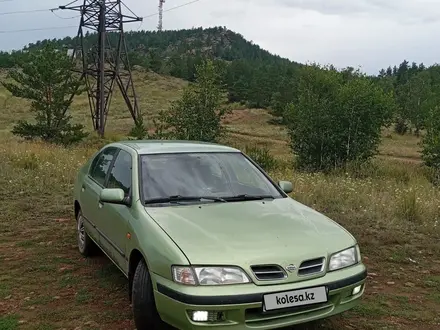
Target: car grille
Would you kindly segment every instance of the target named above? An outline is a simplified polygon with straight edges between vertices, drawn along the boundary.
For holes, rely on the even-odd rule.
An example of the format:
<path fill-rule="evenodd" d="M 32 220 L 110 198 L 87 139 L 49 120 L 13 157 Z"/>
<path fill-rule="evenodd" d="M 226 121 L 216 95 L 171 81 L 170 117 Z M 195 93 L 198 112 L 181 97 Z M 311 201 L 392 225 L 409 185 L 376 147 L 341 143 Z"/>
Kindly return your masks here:
<path fill-rule="evenodd" d="M 315 259 L 309 260 L 302 262 L 298 270 L 298 275 L 301 276 L 305 276 L 314 274 L 322 272 L 324 269 L 324 258 L 319 258 Z"/>
<path fill-rule="evenodd" d="M 275 265 L 257 265 L 255 266 L 251 266 L 251 268 L 257 280 L 263 281 L 278 280 L 284 279 L 287 276 L 283 269 L 279 266 Z"/>

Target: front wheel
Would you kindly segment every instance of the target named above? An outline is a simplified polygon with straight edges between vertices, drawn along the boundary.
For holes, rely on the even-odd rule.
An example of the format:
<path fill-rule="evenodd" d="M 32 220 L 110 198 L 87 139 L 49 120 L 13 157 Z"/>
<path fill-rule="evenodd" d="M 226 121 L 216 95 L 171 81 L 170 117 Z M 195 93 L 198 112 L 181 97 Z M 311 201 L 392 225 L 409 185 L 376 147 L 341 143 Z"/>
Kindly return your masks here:
<path fill-rule="evenodd" d="M 137 330 L 155 330 L 170 329 L 161 319 L 157 311 L 154 298 L 153 289 L 149 272 L 146 265 L 145 261 L 141 260 L 138 264 L 133 278 L 132 293 L 132 302 L 135 325 Z"/>
<path fill-rule="evenodd" d="M 93 241 L 88 235 L 85 229 L 84 223 L 84 219 L 81 211 L 78 212 L 77 221 L 77 239 L 79 252 L 85 257 L 91 256 L 93 253 L 95 247 L 95 243 Z"/>

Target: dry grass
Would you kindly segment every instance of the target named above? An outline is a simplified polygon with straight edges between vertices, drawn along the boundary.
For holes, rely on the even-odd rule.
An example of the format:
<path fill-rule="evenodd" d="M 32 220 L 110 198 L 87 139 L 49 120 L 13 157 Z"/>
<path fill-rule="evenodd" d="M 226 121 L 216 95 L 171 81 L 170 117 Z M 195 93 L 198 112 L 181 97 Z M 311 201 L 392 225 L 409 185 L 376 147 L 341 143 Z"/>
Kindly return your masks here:
<path fill-rule="evenodd" d="M 370 273 L 366 295 L 359 308 L 314 326 L 320 329 L 438 329 L 440 325 L 439 309 L 440 305 L 440 264 L 438 260 L 440 232 L 440 191 L 432 186 L 419 162 L 402 162 L 400 158 L 418 158 L 417 139 L 410 137 L 385 138 L 381 150 L 382 155 L 369 167 L 347 173 L 336 173 L 329 175 L 300 173 L 291 169 L 291 156 L 285 133 L 281 128 L 267 123 L 271 117 L 264 110 L 236 110 L 226 121 L 230 132 L 225 142 L 243 147 L 248 144 L 267 145 L 283 166 L 271 173 L 274 178 L 291 180 L 294 184 L 293 198 L 322 212 L 343 225 L 359 239 L 364 257 Z M 91 260 L 82 259 L 76 249 L 74 222 L 72 212 L 72 184 L 78 168 L 98 147 L 93 140 L 81 146 L 69 149 L 38 143 L 20 142 L 7 133 L 16 118 L 29 116 L 22 100 L 8 99 L 7 112 L 2 111 L 0 117 L 0 200 L 2 212 L 0 216 L 0 262 L 3 271 L 0 276 L 0 329 L 134 329 L 126 293 L 127 284 L 120 272 L 103 257 Z M 166 109 L 171 99 L 178 98 L 184 83 L 176 79 L 138 74 L 138 88 L 146 117 L 150 118 L 161 109 Z M 124 135 L 131 127 L 131 121 L 118 101 L 113 103 L 108 129 L 112 136 Z M 84 96 L 76 101 L 74 110 L 75 120 L 89 123 Z M 0 100 L 5 97 L 5 92 L 0 89 Z"/>
<path fill-rule="evenodd" d="M 153 117 L 161 110 L 166 110 L 172 101 L 178 99 L 187 83 L 185 81 L 171 77 L 160 76 L 151 72 L 135 72 L 134 76 L 138 98 L 139 106 L 147 123 Z M 28 103 L 24 100 L 11 97 L 11 96 L 4 88 L 0 87 L 0 106 L 2 110 L 0 113 L 0 131 L 8 131 L 18 119 L 31 119 L 32 115 L 29 111 Z M 117 88 L 116 87 L 112 100 L 108 120 L 107 130 L 113 134 L 125 134 L 133 127 L 133 121 Z M 76 98 L 75 97 L 71 110 L 74 122 L 84 124 L 88 130 L 92 130 L 92 122 L 91 122 L 87 95 L 84 93 Z"/>
<path fill-rule="evenodd" d="M 394 133 L 392 127 L 383 130 L 383 135 L 384 137 L 381 145 L 379 151 L 382 156 L 388 156 L 394 158 L 418 162 L 420 159 L 420 138 L 412 134 L 401 135 Z"/>

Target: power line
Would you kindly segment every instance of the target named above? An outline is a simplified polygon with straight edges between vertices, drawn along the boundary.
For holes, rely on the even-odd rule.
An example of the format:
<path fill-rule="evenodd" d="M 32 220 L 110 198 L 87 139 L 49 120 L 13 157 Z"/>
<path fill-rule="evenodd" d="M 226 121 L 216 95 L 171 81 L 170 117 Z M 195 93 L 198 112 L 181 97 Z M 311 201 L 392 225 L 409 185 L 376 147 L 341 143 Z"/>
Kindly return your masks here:
<path fill-rule="evenodd" d="M 12 15 L 21 14 L 35 13 L 42 12 L 46 12 L 50 11 L 53 13 L 58 10 L 60 9 L 58 8 L 51 8 L 49 9 L 40 9 L 26 10 L 18 11 L 4 12 L 0 12 L 0 16 Z M 170 9 L 163 10 L 163 12 L 167 12 L 198 2 L 202 0 L 194 0 L 180 5 L 169 8 Z M 143 17 L 143 18 L 147 18 L 156 16 L 160 14 L 158 11 L 157 13 L 151 14 Z M 15 0 L 0 0 L 0 2 L 6 2 L 13 1 Z"/>
<path fill-rule="evenodd" d="M 4 12 L 0 12 L 0 16 L 10 15 L 21 14 L 33 13 L 42 12 L 46 12 L 50 11 L 59 10 L 58 8 L 53 8 L 51 9 L 40 9 L 28 10 L 18 11 Z"/>
<path fill-rule="evenodd" d="M 77 28 L 77 26 L 69 25 L 71 26 L 61 26 L 55 27 L 37 28 L 21 29 L 13 30 L 0 30 L 0 34 L 14 33 L 25 32 L 40 31 L 53 30 L 62 29 Z M 195 0 L 176 6 L 172 7 L 163 11 L 163 12 L 167 12 L 198 2 L 202 0 Z M 152 14 L 142 17 L 143 18 L 148 18 L 156 16 L 160 13 L 158 12 L 153 14 Z M 55 9 L 45 9 L 44 11 L 49 11 L 58 10 L 58 8 L 53 8 Z M 20 13 L 25 13 L 32 12 L 34 11 L 23 11 Z M 0 15 L 5 15 L 9 13 L 7 13 L 0 13 Z M 0 2 L 5 2 L 6 0 L 0 0 Z M 18 14 L 20 12 L 13 12 Z M 37 10 L 39 11 L 43 11 L 44 10 Z M 7 0 L 9 1 L 14 1 L 12 0 Z M 67 18 L 65 19 L 69 19 L 71 18 Z M 74 18 L 76 17 L 71 17 Z"/>
<path fill-rule="evenodd" d="M 16 30 L 0 30 L 0 34 L 12 33 L 21 32 L 41 31 L 48 30 L 54 30 L 72 28 L 77 28 L 76 24 L 75 26 L 71 25 L 73 26 L 61 26 L 55 27 L 37 28 L 22 29 Z"/>

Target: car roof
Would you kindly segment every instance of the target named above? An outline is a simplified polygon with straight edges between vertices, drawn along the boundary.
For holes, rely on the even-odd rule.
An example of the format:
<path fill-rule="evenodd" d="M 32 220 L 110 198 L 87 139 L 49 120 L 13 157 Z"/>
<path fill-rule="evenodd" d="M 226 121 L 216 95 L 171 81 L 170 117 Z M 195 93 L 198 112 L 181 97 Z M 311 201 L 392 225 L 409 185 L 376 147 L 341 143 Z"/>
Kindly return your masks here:
<path fill-rule="evenodd" d="M 118 143 L 114 143 L 113 145 L 120 144 L 127 146 L 135 150 L 139 154 L 152 154 L 175 153 L 216 152 L 242 152 L 239 150 L 234 148 L 219 144 L 196 141 L 165 140 L 130 140 L 126 141 L 119 141 Z"/>

